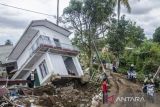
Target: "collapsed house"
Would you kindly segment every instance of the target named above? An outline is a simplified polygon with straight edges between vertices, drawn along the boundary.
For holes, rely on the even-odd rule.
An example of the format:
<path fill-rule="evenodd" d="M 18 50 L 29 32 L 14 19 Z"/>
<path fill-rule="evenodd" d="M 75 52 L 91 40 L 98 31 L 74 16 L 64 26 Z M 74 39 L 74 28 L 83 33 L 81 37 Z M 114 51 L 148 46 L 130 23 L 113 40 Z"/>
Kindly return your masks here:
<path fill-rule="evenodd" d="M 8 55 L 9 55 L 13 48 L 13 45 L 0 45 L 0 78 L 6 78 L 6 75 L 7 77 L 9 73 L 9 76 L 10 79 L 12 75 L 11 76 L 10 74 L 13 74 L 10 72 L 15 69 L 16 69 L 16 64 L 13 60 L 9 60 L 9 62 L 7 59 Z"/>
<path fill-rule="evenodd" d="M 34 20 L 36 21 L 32 21 L 23 34 L 13 49 L 8 57 L 8 61 L 15 61 L 17 66 L 15 74 L 11 78 L 12 80 L 17 79 L 22 79 L 26 80 L 32 71 L 35 71 L 35 82 L 37 86 L 39 85 L 43 85 L 50 77 L 54 75 L 58 75 L 62 77 L 66 77 L 79 78 L 83 75 L 83 72 L 77 57 L 79 50 L 74 46 L 72 44 L 68 36 L 72 33 L 71 32 L 47 20 Z"/>

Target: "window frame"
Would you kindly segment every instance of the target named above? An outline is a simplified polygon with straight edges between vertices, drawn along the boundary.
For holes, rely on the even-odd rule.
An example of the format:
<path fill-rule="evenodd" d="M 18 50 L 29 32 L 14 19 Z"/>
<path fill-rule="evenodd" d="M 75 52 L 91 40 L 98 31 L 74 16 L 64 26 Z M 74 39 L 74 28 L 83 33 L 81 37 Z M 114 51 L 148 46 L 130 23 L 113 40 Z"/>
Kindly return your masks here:
<path fill-rule="evenodd" d="M 39 64 L 39 68 L 41 75 L 42 78 L 45 78 L 48 74 L 49 73 L 47 65 L 45 60 L 44 60 Z"/>
<path fill-rule="evenodd" d="M 60 47 L 61 49 L 61 44 L 59 39 L 55 38 L 53 38 L 53 40 L 55 44 L 56 47 Z M 58 43 L 58 44 L 57 45 L 57 43 Z"/>

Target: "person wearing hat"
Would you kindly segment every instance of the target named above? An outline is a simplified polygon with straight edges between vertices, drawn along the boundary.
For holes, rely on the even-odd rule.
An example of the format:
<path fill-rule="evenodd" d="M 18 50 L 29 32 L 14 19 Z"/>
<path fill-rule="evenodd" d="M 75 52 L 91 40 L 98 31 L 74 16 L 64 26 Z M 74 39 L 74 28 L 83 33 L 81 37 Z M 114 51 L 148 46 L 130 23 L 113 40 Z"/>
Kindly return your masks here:
<path fill-rule="evenodd" d="M 134 69 L 134 64 L 131 64 L 131 65 L 128 72 L 128 78 L 131 79 L 135 78 L 136 74 L 135 70 Z"/>

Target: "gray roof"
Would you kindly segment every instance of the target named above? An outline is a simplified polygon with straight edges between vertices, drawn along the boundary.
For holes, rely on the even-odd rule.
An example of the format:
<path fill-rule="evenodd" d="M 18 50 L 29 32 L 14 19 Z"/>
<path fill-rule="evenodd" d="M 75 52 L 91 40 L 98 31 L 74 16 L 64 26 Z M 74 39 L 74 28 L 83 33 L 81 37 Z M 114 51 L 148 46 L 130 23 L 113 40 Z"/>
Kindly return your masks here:
<path fill-rule="evenodd" d="M 2 64 L 3 64 L 10 62 L 6 60 L 13 48 L 13 45 L 0 45 L 0 60 Z"/>
<path fill-rule="evenodd" d="M 22 54 L 25 49 L 35 36 L 38 32 L 38 30 L 30 29 L 26 31 L 20 39 L 10 54 L 8 58 L 8 60 L 17 60 L 18 57 Z"/>
<path fill-rule="evenodd" d="M 44 26 L 50 29 L 62 34 L 68 37 L 71 33 L 70 31 L 64 28 L 53 23 L 52 22 L 45 19 L 46 20 L 36 20 L 32 21 L 31 26 L 31 27 L 38 26 Z"/>
<path fill-rule="evenodd" d="M 55 24 L 47 20 L 36 20 L 32 21 L 23 34 L 17 43 L 8 57 L 8 60 L 17 60 L 19 57 L 23 52 L 28 45 L 39 31 L 32 28 L 32 27 L 39 26 L 43 26 L 55 31 L 59 33 L 63 34 L 63 35 L 68 37 L 71 33 L 71 32 L 59 26 L 58 26 Z"/>

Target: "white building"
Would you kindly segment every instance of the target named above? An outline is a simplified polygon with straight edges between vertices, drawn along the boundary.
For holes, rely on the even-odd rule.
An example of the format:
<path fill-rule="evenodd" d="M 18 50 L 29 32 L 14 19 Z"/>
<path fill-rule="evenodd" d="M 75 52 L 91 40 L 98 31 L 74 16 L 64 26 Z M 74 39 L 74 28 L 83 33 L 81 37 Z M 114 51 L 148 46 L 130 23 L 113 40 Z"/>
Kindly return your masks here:
<path fill-rule="evenodd" d="M 76 56 L 78 55 L 79 51 L 76 47 L 72 45 L 70 39 L 69 41 L 69 36 L 71 32 L 47 20 L 35 20 L 34 22 L 33 20 L 25 31 L 20 39 L 13 49 L 8 58 L 8 60 L 13 60 L 17 62 L 17 72 L 13 75 L 12 79 L 27 79 L 31 71 L 34 70 L 36 73 L 36 78 L 40 84 L 42 86 L 45 82 L 51 75 L 58 74 L 61 76 L 66 76 L 79 77 L 83 75 L 83 71 L 82 70 L 79 62 Z"/>

